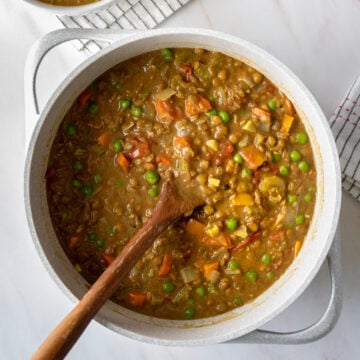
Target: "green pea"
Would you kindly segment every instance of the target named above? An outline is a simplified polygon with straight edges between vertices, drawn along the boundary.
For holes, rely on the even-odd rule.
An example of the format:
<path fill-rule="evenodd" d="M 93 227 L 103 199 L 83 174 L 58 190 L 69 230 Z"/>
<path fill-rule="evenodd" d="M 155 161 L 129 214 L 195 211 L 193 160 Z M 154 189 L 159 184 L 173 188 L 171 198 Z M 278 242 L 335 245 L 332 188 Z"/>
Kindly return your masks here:
<path fill-rule="evenodd" d="M 76 134 L 76 128 L 74 124 L 69 124 L 66 129 L 66 132 L 67 136 L 71 138 L 75 136 Z"/>
<path fill-rule="evenodd" d="M 100 184 L 102 182 L 103 178 L 102 176 L 97 174 L 97 175 L 94 176 L 94 181 L 96 184 Z"/>
<path fill-rule="evenodd" d="M 189 298 L 187 301 L 187 303 L 190 307 L 191 306 L 195 305 L 195 300 L 193 298 Z"/>
<path fill-rule="evenodd" d="M 75 178 L 72 182 L 72 185 L 76 188 L 81 188 L 82 186 L 82 182 L 80 180 L 76 179 Z"/>
<path fill-rule="evenodd" d="M 303 223 L 305 219 L 305 216 L 302 214 L 298 214 L 295 219 L 295 223 L 298 225 L 304 224 Z"/>
<path fill-rule="evenodd" d="M 145 179 L 148 183 L 153 185 L 157 184 L 160 179 L 160 176 L 158 172 L 156 171 L 146 171 L 145 174 Z"/>
<path fill-rule="evenodd" d="M 271 255 L 269 254 L 264 254 L 261 259 L 262 261 L 265 265 L 269 265 L 271 262 Z"/>
<path fill-rule="evenodd" d="M 94 103 L 93 103 L 89 105 L 88 110 L 90 114 L 94 115 L 98 113 L 99 109 L 99 108 L 98 104 Z"/>
<path fill-rule="evenodd" d="M 169 293 L 173 291 L 175 289 L 175 285 L 173 283 L 169 282 L 164 282 L 162 286 L 164 291 Z"/>
<path fill-rule="evenodd" d="M 113 143 L 113 150 L 117 153 L 122 152 L 124 148 L 123 149 L 123 145 L 121 141 L 119 140 L 115 140 Z"/>
<path fill-rule="evenodd" d="M 256 271 L 252 270 L 248 271 L 247 271 L 245 275 L 246 280 L 249 281 L 253 282 L 257 280 L 258 278 L 258 273 Z"/>
<path fill-rule="evenodd" d="M 272 271 L 268 272 L 266 275 L 267 279 L 271 280 L 275 278 L 275 273 Z"/>
<path fill-rule="evenodd" d="M 286 165 L 282 165 L 279 167 L 279 171 L 281 175 L 285 176 L 289 174 L 289 170 L 288 167 L 284 166 Z"/>
<path fill-rule="evenodd" d="M 243 159 L 241 155 L 239 153 L 235 153 L 235 156 L 234 154 L 233 159 L 236 163 L 241 164 L 243 163 Z"/>
<path fill-rule="evenodd" d="M 123 181 L 121 180 L 117 180 L 116 183 L 116 185 L 120 187 L 123 186 Z"/>
<path fill-rule="evenodd" d="M 161 50 L 161 54 L 167 59 L 168 59 L 172 58 L 173 54 L 173 51 L 172 50 L 168 48 L 165 48 Z"/>
<path fill-rule="evenodd" d="M 246 167 L 245 166 L 242 170 L 242 177 L 248 177 L 252 176 L 252 170 Z"/>
<path fill-rule="evenodd" d="M 127 99 L 123 99 L 119 101 L 119 105 L 121 109 L 125 110 L 129 108 L 131 105 L 131 100 Z"/>
<path fill-rule="evenodd" d="M 296 150 L 292 150 L 290 153 L 290 157 L 291 161 L 296 162 L 297 162 L 301 159 L 301 155 L 300 152 L 299 152 Z"/>
<path fill-rule="evenodd" d="M 273 111 L 275 111 L 277 107 L 276 102 L 274 99 L 270 99 L 272 100 L 269 100 L 268 105 L 269 109 Z"/>
<path fill-rule="evenodd" d="M 200 286 L 196 288 L 196 294 L 200 297 L 204 297 L 206 294 L 206 288 L 204 286 Z"/>
<path fill-rule="evenodd" d="M 230 120 L 230 114 L 226 111 L 222 110 L 218 112 L 218 116 L 222 119 L 223 123 L 227 124 Z"/>
<path fill-rule="evenodd" d="M 152 197 L 156 197 L 160 194 L 160 190 L 159 188 L 154 186 L 155 187 L 150 188 L 148 191 L 148 195 Z"/>
<path fill-rule="evenodd" d="M 139 106 L 133 106 L 131 110 L 132 115 L 136 118 L 140 118 L 142 116 L 142 112 L 143 112 L 141 107 Z"/>
<path fill-rule="evenodd" d="M 227 229 L 232 231 L 237 229 L 238 225 L 238 221 L 234 218 L 230 218 L 225 221 L 226 227 Z"/>
<path fill-rule="evenodd" d="M 206 113 L 207 116 L 210 117 L 217 115 L 217 111 L 214 109 L 211 110 L 207 112 Z"/>
<path fill-rule="evenodd" d="M 83 168 L 83 164 L 80 162 L 82 161 L 76 160 L 73 165 L 73 169 L 76 171 L 81 171 Z"/>
<path fill-rule="evenodd" d="M 118 90 L 118 91 L 122 89 L 122 84 L 121 83 L 117 83 L 115 86 L 116 90 Z"/>
<path fill-rule="evenodd" d="M 243 301 L 241 297 L 236 297 L 233 299 L 233 303 L 236 305 L 242 305 L 243 303 Z"/>
<path fill-rule="evenodd" d="M 84 185 L 83 190 L 84 195 L 89 196 L 91 196 L 93 192 L 94 188 L 93 190 L 93 186 L 89 185 Z"/>
<path fill-rule="evenodd" d="M 228 267 L 231 270 L 235 270 L 239 269 L 240 265 L 236 260 L 231 260 L 230 262 L 229 260 Z"/>
<path fill-rule="evenodd" d="M 309 169 L 309 165 L 306 163 L 308 162 L 302 161 L 298 164 L 299 169 L 303 172 L 307 172 Z"/>
<path fill-rule="evenodd" d="M 184 314 L 185 318 L 190 319 L 194 317 L 195 313 L 195 309 L 193 308 L 189 308 L 185 310 Z"/>
<path fill-rule="evenodd" d="M 288 203 L 291 205 L 295 203 L 297 200 L 297 195 L 293 194 L 288 194 L 287 199 L 288 199 Z"/>
<path fill-rule="evenodd" d="M 306 133 L 302 132 L 297 132 L 295 136 L 297 143 L 302 144 L 306 144 L 308 140 L 308 137 Z"/>
<path fill-rule="evenodd" d="M 88 234 L 88 240 L 91 241 L 95 241 L 97 238 L 97 233 L 93 232 L 93 233 Z"/>
<path fill-rule="evenodd" d="M 312 195 L 309 193 L 308 193 L 304 195 L 304 200 L 307 202 L 311 202 L 312 200 Z"/>
<path fill-rule="evenodd" d="M 277 163 L 278 162 L 281 160 L 281 155 L 276 153 L 273 153 L 272 158 L 273 162 Z"/>
<path fill-rule="evenodd" d="M 102 248 L 104 248 L 105 244 L 104 240 L 100 240 L 102 239 L 96 241 L 96 243 L 97 247 Z"/>

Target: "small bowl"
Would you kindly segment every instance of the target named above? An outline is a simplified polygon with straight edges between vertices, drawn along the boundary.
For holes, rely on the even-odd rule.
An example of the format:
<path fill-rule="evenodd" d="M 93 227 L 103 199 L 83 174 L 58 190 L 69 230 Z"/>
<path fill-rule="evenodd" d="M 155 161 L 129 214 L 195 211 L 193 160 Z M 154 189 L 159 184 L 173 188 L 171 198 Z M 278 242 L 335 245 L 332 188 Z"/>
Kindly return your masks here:
<path fill-rule="evenodd" d="M 116 2 L 113 0 L 98 0 L 92 3 L 83 5 L 71 6 L 60 6 L 44 3 L 38 0 L 23 0 L 28 4 L 40 10 L 52 13 L 58 15 L 68 15 L 72 16 L 81 15 L 99 10 L 107 6 L 110 4 Z"/>

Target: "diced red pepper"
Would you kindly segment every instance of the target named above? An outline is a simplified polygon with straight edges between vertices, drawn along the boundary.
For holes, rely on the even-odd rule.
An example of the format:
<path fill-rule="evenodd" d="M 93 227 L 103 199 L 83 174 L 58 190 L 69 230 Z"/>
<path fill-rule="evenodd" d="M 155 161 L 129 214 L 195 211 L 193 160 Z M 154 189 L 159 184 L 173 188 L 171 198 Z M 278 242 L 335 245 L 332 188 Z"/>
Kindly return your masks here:
<path fill-rule="evenodd" d="M 233 253 L 239 250 L 240 249 L 244 248 L 254 241 L 261 233 L 261 231 L 257 231 L 251 235 L 234 247 L 232 250 Z"/>

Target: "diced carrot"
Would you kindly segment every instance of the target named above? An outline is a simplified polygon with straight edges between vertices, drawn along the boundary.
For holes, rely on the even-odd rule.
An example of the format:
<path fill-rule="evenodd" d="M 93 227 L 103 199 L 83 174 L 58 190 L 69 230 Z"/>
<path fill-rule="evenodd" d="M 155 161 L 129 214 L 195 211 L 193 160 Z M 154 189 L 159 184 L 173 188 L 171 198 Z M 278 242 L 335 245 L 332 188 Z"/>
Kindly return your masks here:
<path fill-rule="evenodd" d="M 240 249 L 245 248 L 247 246 L 257 238 L 261 233 L 261 231 L 257 231 L 251 235 L 234 247 L 232 250 L 233 253 L 239 250 Z"/>
<path fill-rule="evenodd" d="M 172 257 L 171 253 L 166 253 L 164 256 L 158 272 L 158 275 L 162 277 L 167 276 L 169 273 L 171 269 L 172 265 Z"/>
<path fill-rule="evenodd" d="M 300 241 L 296 241 L 294 247 L 294 253 L 295 257 L 297 256 L 301 248 L 302 244 Z"/>
<path fill-rule="evenodd" d="M 131 159 L 135 159 L 142 158 L 150 154 L 151 152 L 150 147 L 148 142 L 145 142 L 140 140 L 136 138 L 132 139 L 131 140 L 132 144 L 133 144 L 131 148 L 127 153 L 127 154 Z"/>
<path fill-rule="evenodd" d="M 295 112 L 295 109 L 291 101 L 285 96 L 284 97 L 284 109 L 287 114 L 291 116 L 293 116 Z"/>
<path fill-rule="evenodd" d="M 77 236 L 74 236 L 70 237 L 68 246 L 69 246 L 70 249 L 74 248 L 74 247 L 79 240 L 79 237 Z"/>
<path fill-rule="evenodd" d="M 156 162 L 168 167 L 171 166 L 171 161 L 167 156 L 163 154 L 159 154 L 156 158 Z"/>
<path fill-rule="evenodd" d="M 188 116 L 192 116 L 209 111 L 212 107 L 210 101 L 205 98 L 201 96 L 197 95 L 189 95 L 185 100 L 185 109 Z"/>
<path fill-rule="evenodd" d="M 280 131 L 285 134 L 288 134 L 293 123 L 294 119 L 294 117 L 292 116 L 286 115 L 282 118 Z"/>
<path fill-rule="evenodd" d="M 80 108 L 85 106 L 90 99 L 91 95 L 90 91 L 87 89 L 82 93 L 80 94 L 77 100 L 78 106 Z"/>
<path fill-rule="evenodd" d="M 175 136 L 173 141 L 174 143 L 175 148 L 176 148 L 181 151 L 186 148 L 190 148 L 191 150 L 191 144 L 188 138 L 179 136 Z"/>
<path fill-rule="evenodd" d="M 100 144 L 105 147 L 108 147 L 111 141 L 111 134 L 107 131 L 104 132 L 104 133 L 100 135 L 97 139 L 99 143 Z"/>
<path fill-rule="evenodd" d="M 266 158 L 265 154 L 258 150 L 254 145 L 250 145 L 246 147 L 241 149 L 240 152 L 241 155 L 244 159 L 251 170 L 255 170 L 257 169 L 265 162 Z"/>
<path fill-rule="evenodd" d="M 276 232 L 271 234 L 270 236 L 269 234 L 269 240 L 274 241 L 276 241 L 283 240 L 285 236 L 285 232 L 284 230 L 280 230 Z"/>
<path fill-rule="evenodd" d="M 218 150 L 214 156 L 213 158 L 215 162 L 216 165 L 221 165 L 223 162 L 232 157 L 233 152 L 234 154 L 235 149 L 234 145 L 228 140 L 223 141 L 225 142 L 220 143 Z"/>
<path fill-rule="evenodd" d="M 251 110 L 254 117 L 258 119 L 262 122 L 268 122 L 271 120 L 271 116 L 270 112 L 266 110 L 259 107 L 253 107 Z"/>
<path fill-rule="evenodd" d="M 193 70 L 191 66 L 183 64 L 181 64 L 180 67 L 183 71 L 185 71 L 186 75 L 186 79 L 188 82 L 193 74 Z"/>
<path fill-rule="evenodd" d="M 163 101 L 159 99 L 156 99 L 155 103 L 155 107 L 158 120 L 161 122 L 169 123 L 173 121 L 175 118 L 175 110 L 169 101 Z"/>
<path fill-rule="evenodd" d="M 208 263 L 204 264 L 203 268 L 205 277 L 209 276 L 212 271 L 217 270 L 218 270 L 219 264 L 219 262 L 215 261 L 217 262 Z"/>
<path fill-rule="evenodd" d="M 109 254 L 102 253 L 102 255 L 101 255 L 103 259 L 108 266 L 114 261 L 116 257 L 112 255 L 107 255 Z"/>
<path fill-rule="evenodd" d="M 127 301 L 131 306 L 138 307 L 144 307 L 147 302 L 147 294 L 143 292 L 137 291 L 133 290 L 135 291 L 130 291 L 128 294 Z"/>
<path fill-rule="evenodd" d="M 232 205 L 237 206 L 250 206 L 254 205 L 254 200 L 252 196 L 250 194 L 246 193 L 240 193 L 236 195 L 231 199 Z"/>
<path fill-rule="evenodd" d="M 130 167 L 130 163 L 128 159 L 127 159 L 123 153 L 119 153 L 116 160 L 119 166 L 123 167 L 122 168 L 125 172 L 129 172 Z"/>
<path fill-rule="evenodd" d="M 197 239 L 200 244 L 211 247 L 216 248 L 222 247 L 229 248 L 233 246 L 232 242 L 230 238 L 227 234 L 221 233 L 213 237 L 208 235 L 209 234 L 205 234 Z"/>
<path fill-rule="evenodd" d="M 194 219 L 190 219 L 187 223 L 185 227 L 185 230 L 188 234 L 193 235 L 199 235 L 204 231 L 205 225 L 198 221 Z"/>

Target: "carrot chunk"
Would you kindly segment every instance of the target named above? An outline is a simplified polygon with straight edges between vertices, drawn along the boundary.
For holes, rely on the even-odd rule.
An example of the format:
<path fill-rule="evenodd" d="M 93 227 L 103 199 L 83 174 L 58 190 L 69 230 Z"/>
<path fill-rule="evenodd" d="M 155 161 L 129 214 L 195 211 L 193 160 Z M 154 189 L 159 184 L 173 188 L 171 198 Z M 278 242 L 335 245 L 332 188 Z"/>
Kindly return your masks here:
<path fill-rule="evenodd" d="M 217 262 L 208 263 L 204 264 L 203 268 L 204 272 L 204 276 L 207 277 L 209 276 L 212 271 L 217 270 L 218 270 L 219 264 L 219 262 L 215 261 Z"/>
<path fill-rule="evenodd" d="M 147 301 L 147 294 L 139 291 L 137 291 L 133 290 L 135 291 L 130 291 L 128 294 L 127 301 L 131 306 L 138 307 L 142 307 L 146 305 Z"/>
<path fill-rule="evenodd" d="M 130 167 L 130 163 L 128 159 L 127 159 L 123 153 L 119 153 L 116 160 L 118 164 L 125 172 L 129 172 Z"/>
<path fill-rule="evenodd" d="M 171 253 L 166 253 L 164 256 L 160 267 L 158 273 L 159 276 L 164 277 L 168 275 L 171 269 L 172 263 L 172 257 Z"/>
<path fill-rule="evenodd" d="M 106 131 L 97 138 L 97 139 L 99 143 L 100 144 L 105 147 L 108 147 L 111 141 L 111 134 L 107 131 Z"/>
<path fill-rule="evenodd" d="M 233 246 L 230 238 L 227 234 L 221 233 L 215 236 L 210 236 L 206 234 L 205 234 L 197 239 L 200 244 L 207 246 L 214 248 L 218 248 L 221 247 L 230 248 Z"/>
<path fill-rule="evenodd" d="M 188 234 L 193 235 L 198 235 L 202 233 L 204 231 L 205 225 L 198 221 L 193 219 L 190 219 L 187 223 L 185 227 L 185 230 Z"/>
<path fill-rule="evenodd" d="M 258 150 L 254 145 L 250 145 L 240 150 L 240 153 L 246 162 L 248 166 L 251 170 L 255 170 L 258 168 L 265 162 L 266 158 L 265 154 Z"/>
<path fill-rule="evenodd" d="M 188 116 L 192 116 L 209 111 L 212 107 L 210 101 L 205 98 L 201 96 L 197 95 L 190 95 L 186 98 L 185 103 L 185 109 Z"/>
<path fill-rule="evenodd" d="M 84 92 L 80 94 L 77 100 L 78 107 L 84 107 L 88 102 L 90 100 L 91 94 L 89 90 L 85 90 Z"/>
<path fill-rule="evenodd" d="M 157 117 L 160 122 L 168 123 L 172 122 L 175 118 L 175 110 L 171 104 L 167 101 L 163 101 L 159 99 L 156 99 L 155 104 L 155 106 Z"/>
<path fill-rule="evenodd" d="M 103 259 L 108 266 L 114 261 L 116 257 L 112 255 L 109 255 L 104 253 L 101 255 Z"/>
<path fill-rule="evenodd" d="M 171 162 L 169 158 L 165 155 L 163 154 L 159 154 L 156 158 L 156 162 L 168 167 L 171 166 Z"/>

